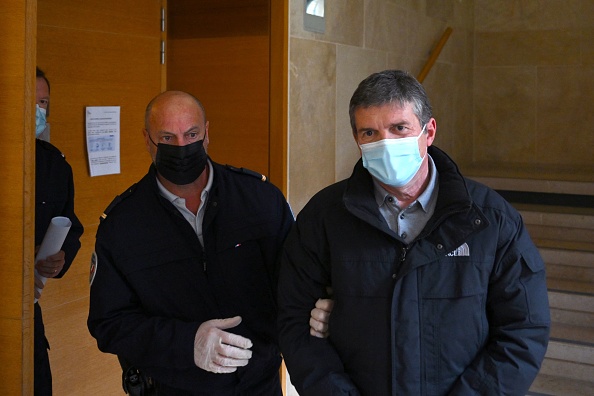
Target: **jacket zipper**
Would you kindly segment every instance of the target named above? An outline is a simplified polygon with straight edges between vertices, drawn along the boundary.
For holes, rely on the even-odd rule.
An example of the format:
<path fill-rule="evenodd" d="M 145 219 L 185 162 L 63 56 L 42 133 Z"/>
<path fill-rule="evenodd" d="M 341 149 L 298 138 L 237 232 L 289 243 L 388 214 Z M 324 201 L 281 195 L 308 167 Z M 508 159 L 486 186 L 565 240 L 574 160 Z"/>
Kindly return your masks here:
<path fill-rule="evenodd" d="M 400 260 L 400 261 L 402 265 L 405 261 L 407 253 L 409 249 L 408 246 L 404 246 L 403 248 L 402 246 L 401 252 L 402 254 Z"/>

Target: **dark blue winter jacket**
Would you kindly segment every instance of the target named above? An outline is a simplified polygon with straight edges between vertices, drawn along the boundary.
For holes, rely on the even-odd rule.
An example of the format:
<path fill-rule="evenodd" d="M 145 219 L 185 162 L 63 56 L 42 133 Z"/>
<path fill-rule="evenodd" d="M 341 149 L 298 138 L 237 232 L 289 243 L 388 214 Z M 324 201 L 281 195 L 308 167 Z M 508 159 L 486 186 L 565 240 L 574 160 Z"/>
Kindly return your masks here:
<path fill-rule="evenodd" d="M 550 322 L 544 264 L 517 211 L 495 192 L 485 186 L 462 177 L 453 161 L 439 149 L 430 146 L 429 152 L 438 169 L 439 194 L 434 214 L 418 237 L 408 245 L 391 231 L 379 211 L 374 196 L 372 179 L 359 160 L 351 177 L 318 192 L 300 213 L 285 245 L 279 285 L 279 308 L 280 344 L 291 378 L 301 396 L 360 395 L 524 395 L 539 370 L 548 343 Z M 328 285 L 333 289 L 334 308 L 330 318 L 330 335 L 327 340 L 309 336 L 310 311 L 317 299 L 325 297 Z"/>

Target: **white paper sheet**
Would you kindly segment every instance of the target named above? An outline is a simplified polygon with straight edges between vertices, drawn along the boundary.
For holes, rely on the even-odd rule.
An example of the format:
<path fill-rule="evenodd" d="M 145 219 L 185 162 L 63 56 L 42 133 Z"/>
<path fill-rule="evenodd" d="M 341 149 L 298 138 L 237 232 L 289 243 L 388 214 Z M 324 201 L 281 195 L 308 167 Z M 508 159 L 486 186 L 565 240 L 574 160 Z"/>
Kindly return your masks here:
<path fill-rule="evenodd" d="M 70 229 L 72 224 L 69 218 L 61 216 L 53 217 L 40 246 L 40 248 L 35 259 L 35 263 L 42 259 L 45 259 L 49 256 L 59 252 Z M 41 280 L 45 286 L 47 279 L 41 275 L 35 269 L 35 277 Z M 41 294 L 42 290 L 36 287 L 36 290 Z M 39 301 L 36 297 L 35 302 Z"/>
<path fill-rule="evenodd" d="M 88 158 L 89 162 L 90 176 L 96 176 L 120 173 L 120 106 L 90 106 L 86 108 L 86 128 L 87 150 Z"/>

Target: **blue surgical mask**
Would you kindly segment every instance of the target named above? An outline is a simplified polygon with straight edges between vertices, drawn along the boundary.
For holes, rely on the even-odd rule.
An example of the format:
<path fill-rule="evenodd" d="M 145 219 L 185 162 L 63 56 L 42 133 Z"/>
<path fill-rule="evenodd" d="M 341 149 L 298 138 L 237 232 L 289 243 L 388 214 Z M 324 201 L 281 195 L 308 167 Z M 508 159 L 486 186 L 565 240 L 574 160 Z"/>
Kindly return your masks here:
<path fill-rule="evenodd" d="M 426 124 L 418 136 L 414 137 L 391 139 L 384 139 L 374 142 L 360 145 L 364 167 L 369 171 L 371 175 L 383 184 L 394 187 L 400 187 L 405 185 L 410 182 L 421 166 L 424 157 L 421 157 L 418 144 L 419 139 L 425 130 Z"/>
<path fill-rule="evenodd" d="M 36 137 L 38 137 L 43 133 L 46 128 L 46 109 L 42 108 L 38 105 L 36 105 Z"/>

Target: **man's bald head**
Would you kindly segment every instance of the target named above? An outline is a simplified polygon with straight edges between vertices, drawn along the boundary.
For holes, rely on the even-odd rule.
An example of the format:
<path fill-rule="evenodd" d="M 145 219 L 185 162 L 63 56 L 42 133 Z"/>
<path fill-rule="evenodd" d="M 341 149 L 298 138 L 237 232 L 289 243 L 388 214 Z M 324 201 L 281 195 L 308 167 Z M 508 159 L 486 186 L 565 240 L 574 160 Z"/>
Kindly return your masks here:
<path fill-rule="evenodd" d="M 201 113 L 202 119 L 206 120 L 205 110 L 201 102 L 194 96 L 186 92 L 180 91 L 166 91 L 161 93 L 152 99 L 147 106 L 145 112 L 145 129 L 150 131 L 150 121 L 154 110 L 165 110 L 169 108 L 174 111 L 176 107 L 181 106 L 188 105 L 188 102 L 191 102 L 198 106 L 198 108 Z"/>

